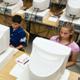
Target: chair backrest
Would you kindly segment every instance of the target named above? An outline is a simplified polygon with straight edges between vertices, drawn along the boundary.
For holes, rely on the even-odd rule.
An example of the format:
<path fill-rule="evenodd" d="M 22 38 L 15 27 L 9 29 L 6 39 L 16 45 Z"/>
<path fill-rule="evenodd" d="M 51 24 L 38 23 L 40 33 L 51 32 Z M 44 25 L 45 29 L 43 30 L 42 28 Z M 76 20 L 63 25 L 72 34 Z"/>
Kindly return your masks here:
<path fill-rule="evenodd" d="M 26 32 L 26 37 L 27 41 L 25 42 L 27 42 L 27 46 L 28 46 L 30 36 L 29 32 L 27 32 L 24 28 L 25 34 Z M 28 47 L 24 47 L 21 51 L 26 52 L 27 52 L 26 48 Z"/>
<path fill-rule="evenodd" d="M 29 32 L 27 32 L 24 28 L 24 30 L 26 34 L 27 41 L 27 45 L 28 45 L 30 36 Z"/>

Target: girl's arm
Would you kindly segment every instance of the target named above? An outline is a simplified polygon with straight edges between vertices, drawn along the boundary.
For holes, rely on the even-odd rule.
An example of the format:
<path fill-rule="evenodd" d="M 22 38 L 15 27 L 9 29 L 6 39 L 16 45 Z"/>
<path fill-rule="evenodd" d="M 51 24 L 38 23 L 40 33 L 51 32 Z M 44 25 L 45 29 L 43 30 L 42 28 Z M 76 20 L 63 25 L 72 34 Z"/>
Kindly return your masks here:
<path fill-rule="evenodd" d="M 79 52 L 73 52 L 71 56 L 70 61 L 68 61 L 68 62 L 66 66 L 67 67 L 69 67 L 76 64 L 78 53 Z"/>

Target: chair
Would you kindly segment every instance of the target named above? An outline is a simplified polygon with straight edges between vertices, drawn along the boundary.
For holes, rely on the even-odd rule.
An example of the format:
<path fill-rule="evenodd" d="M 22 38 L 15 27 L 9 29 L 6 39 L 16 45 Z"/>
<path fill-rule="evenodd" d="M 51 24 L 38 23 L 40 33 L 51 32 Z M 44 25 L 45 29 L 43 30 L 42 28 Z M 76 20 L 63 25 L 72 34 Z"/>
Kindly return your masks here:
<path fill-rule="evenodd" d="M 27 44 L 28 46 L 30 36 L 29 32 L 24 29 L 24 30 L 26 34 Z"/>
<path fill-rule="evenodd" d="M 27 45 L 28 47 L 30 36 L 29 32 L 27 32 L 24 28 L 25 33 L 26 33 Z M 27 52 L 26 49 L 26 47 L 24 47 L 23 51 L 26 52 Z"/>

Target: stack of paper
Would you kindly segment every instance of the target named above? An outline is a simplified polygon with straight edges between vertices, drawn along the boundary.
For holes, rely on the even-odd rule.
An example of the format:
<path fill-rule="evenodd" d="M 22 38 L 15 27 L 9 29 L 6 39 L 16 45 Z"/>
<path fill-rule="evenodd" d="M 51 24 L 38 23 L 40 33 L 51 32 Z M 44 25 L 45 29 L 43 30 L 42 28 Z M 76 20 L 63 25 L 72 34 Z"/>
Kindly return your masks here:
<path fill-rule="evenodd" d="M 50 16 L 48 20 L 50 21 L 57 22 L 58 21 L 58 17 L 56 16 L 51 16 L 51 18 Z"/>
<path fill-rule="evenodd" d="M 22 72 L 24 71 L 27 66 L 27 62 L 28 62 L 30 58 L 27 54 L 23 54 L 17 58 L 16 61 L 17 64 L 15 65 L 14 66 L 10 72 L 10 76 L 11 75 L 17 78 L 21 76 Z"/>
<path fill-rule="evenodd" d="M 16 59 L 16 63 L 19 63 L 24 65 L 25 64 L 29 61 L 30 57 L 26 54 L 23 54 Z"/>

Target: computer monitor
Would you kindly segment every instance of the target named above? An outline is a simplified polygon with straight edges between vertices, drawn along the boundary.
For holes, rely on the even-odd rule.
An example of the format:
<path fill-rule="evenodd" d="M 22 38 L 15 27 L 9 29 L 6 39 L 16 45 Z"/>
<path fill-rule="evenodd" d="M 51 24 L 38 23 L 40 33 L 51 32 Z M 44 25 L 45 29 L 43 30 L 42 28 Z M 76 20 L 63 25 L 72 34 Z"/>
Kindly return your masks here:
<path fill-rule="evenodd" d="M 40 9 L 37 11 L 41 11 L 44 10 L 48 8 L 50 3 L 50 0 L 33 0 L 33 4 L 32 5 L 34 9 Z"/>
<path fill-rule="evenodd" d="M 5 26 L 0 24 L 0 54 L 1 54 L 7 49 L 8 49 L 10 41 L 10 31 L 9 27 Z"/>
<path fill-rule="evenodd" d="M 15 4 L 20 0 L 3 0 L 4 3 L 11 5 Z"/>
<path fill-rule="evenodd" d="M 51 3 L 62 5 L 66 5 L 66 4 L 68 0 L 51 0 Z"/>
<path fill-rule="evenodd" d="M 70 18 L 75 19 L 76 18 L 80 18 L 80 0 L 68 0 L 66 7 L 66 15 Z"/>
<path fill-rule="evenodd" d="M 71 49 L 68 47 L 55 42 L 51 41 L 50 40 L 38 37 L 37 37 L 33 40 L 32 53 L 31 51 L 31 56 L 28 66 L 29 74 L 28 72 L 29 76 L 29 79 L 27 80 L 60 80 L 60 79 L 64 72 L 68 58 L 71 52 Z"/>

